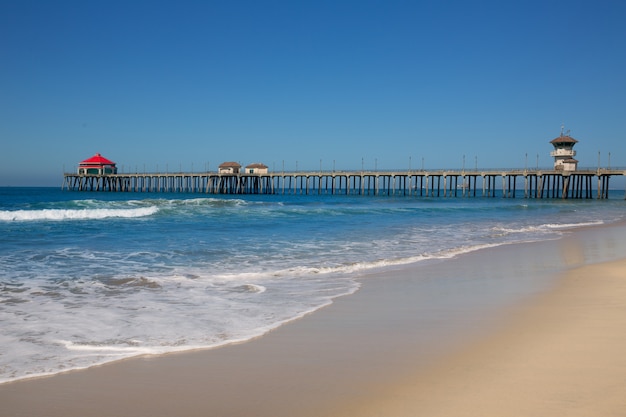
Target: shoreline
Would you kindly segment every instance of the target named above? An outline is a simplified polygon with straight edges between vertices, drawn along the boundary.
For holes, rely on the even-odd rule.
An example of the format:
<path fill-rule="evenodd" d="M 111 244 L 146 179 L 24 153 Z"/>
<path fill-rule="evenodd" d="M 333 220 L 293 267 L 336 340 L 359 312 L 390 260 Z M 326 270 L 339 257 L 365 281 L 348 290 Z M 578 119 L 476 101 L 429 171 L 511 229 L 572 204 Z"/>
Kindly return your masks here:
<path fill-rule="evenodd" d="M 155 358 L 170 355 L 183 354 L 201 351 L 207 351 L 250 342 L 260 338 L 284 326 L 310 315 L 315 314 L 333 304 L 339 299 L 353 295 L 361 289 L 364 280 L 379 279 L 387 275 L 397 275 L 397 271 L 404 271 L 446 261 L 477 252 L 496 250 L 501 247 L 531 244 L 561 239 L 559 238 L 542 241 L 499 243 L 492 246 L 486 245 L 470 248 L 466 250 L 460 249 L 450 257 L 436 256 L 415 261 L 394 263 L 383 267 L 379 266 L 363 272 L 354 279 L 357 283 L 357 288 L 344 294 L 333 297 L 328 304 L 322 305 L 278 324 L 261 334 L 238 340 L 229 340 L 219 344 L 209 346 L 186 348 L 158 353 L 137 354 L 132 356 L 120 358 L 83 367 L 69 369 L 62 371 L 24 376 L 12 380 L 0 381 L 0 387 L 4 384 L 9 384 L 58 376 L 68 373 L 85 371 L 90 369 L 125 361 L 146 358 Z M 610 226 L 602 224 L 596 225 L 591 224 L 571 229 L 562 229 L 565 231 L 570 230 L 575 231 Z M 626 225 L 626 221 L 620 224 Z"/>
<path fill-rule="evenodd" d="M 525 329 L 524 313 L 570 292 L 565 276 L 581 269 L 589 276 L 589 268 L 626 268 L 626 260 L 585 266 L 598 250 L 611 251 L 596 246 L 613 242 L 615 254 L 624 253 L 616 239 L 625 228 L 623 224 L 610 228 L 599 227 L 578 231 L 560 240 L 502 246 L 465 254 L 452 259 L 388 271 L 362 277 L 360 290 L 350 296 L 335 299 L 333 304 L 250 341 L 218 348 L 127 359 L 87 369 L 0 384 L 0 398 L 6 415 L 52 416 L 121 415 L 135 416 L 184 415 L 241 415 L 272 416 L 375 415 L 374 410 L 395 410 L 393 416 L 427 407 L 428 400 L 438 398 L 428 386 L 428 380 L 441 388 L 441 395 L 460 389 L 451 382 L 459 377 L 450 373 L 450 363 L 469 370 L 482 352 L 488 352 L 492 342 L 514 331 L 507 328 Z M 428 415 L 443 415 L 437 407 L 447 405 L 433 400 Z M 536 280 L 534 284 L 514 285 L 519 278 Z M 568 305 L 562 299 L 555 308 L 556 314 Z M 516 265 L 514 274 L 503 279 L 511 265 Z M 417 406 L 413 398 L 422 398 Z M 561 260 L 549 265 L 558 256 Z M 480 386 L 481 380 L 471 383 Z"/>

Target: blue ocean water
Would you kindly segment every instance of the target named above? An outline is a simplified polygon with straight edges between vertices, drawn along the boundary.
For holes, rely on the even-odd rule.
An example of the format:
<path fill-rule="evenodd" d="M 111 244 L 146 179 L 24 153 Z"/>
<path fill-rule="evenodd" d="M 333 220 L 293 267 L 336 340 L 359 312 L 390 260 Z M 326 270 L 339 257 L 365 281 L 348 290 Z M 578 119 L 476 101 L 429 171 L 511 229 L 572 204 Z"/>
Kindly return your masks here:
<path fill-rule="evenodd" d="M 626 217 L 624 194 L 616 193 L 608 200 L 540 200 L 517 198 L 436 198 L 389 196 L 268 195 L 260 196 L 218 196 L 202 194 L 97 193 L 64 191 L 54 188 L 0 188 L 0 382 L 82 368 L 136 355 L 161 353 L 213 346 L 249 339 L 331 303 L 333 298 L 355 292 L 359 286 L 357 278 L 366 272 L 435 259 L 447 259 L 462 253 L 505 244 L 558 238 L 569 228 L 623 221 Z"/>

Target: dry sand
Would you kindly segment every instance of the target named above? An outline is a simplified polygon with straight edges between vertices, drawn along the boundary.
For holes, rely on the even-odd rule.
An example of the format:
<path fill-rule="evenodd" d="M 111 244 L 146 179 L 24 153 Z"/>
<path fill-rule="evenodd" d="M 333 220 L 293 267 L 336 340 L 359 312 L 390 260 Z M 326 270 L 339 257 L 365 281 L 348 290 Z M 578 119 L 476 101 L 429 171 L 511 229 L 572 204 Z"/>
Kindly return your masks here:
<path fill-rule="evenodd" d="M 580 267 L 565 274 L 558 287 L 521 308 L 500 331 L 460 353 L 452 356 L 423 372 L 394 384 L 371 401 L 345 408 L 344 416 L 501 416 L 626 416 L 626 310 L 626 260 L 616 262 Z"/>
<path fill-rule="evenodd" d="M 558 278 L 546 279 L 546 264 L 559 257 L 557 269 L 584 263 L 585 249 L 569 240 L 499 248 L 462 256 L 450 261 L 385 273 L 384 277 L 366 278 L 359 293 L 336 300 L 335 304 L 250 342 L 212 350 L 132 359 L 82 371 L 0 385 L 0 416 L 119 416 L 253 416 L 257 417 L 356 416 L 626 416 L 626 260 L 574 268 Z M 523 277 L 537 280 L 536 284 L 517 286 L 513 283 Z"/>

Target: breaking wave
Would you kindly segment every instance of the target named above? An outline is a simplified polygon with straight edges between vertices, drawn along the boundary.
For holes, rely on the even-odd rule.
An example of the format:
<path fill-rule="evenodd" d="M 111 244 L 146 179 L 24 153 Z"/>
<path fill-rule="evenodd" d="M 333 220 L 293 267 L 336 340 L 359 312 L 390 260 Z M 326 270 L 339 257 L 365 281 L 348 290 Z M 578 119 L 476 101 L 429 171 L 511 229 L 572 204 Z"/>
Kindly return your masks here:
<path fill-rule="evenodd" d="M 41 221 L 88 220 L 94 220 L 112 218 L 133 218 L 144 217 L 152 215 L 159 211 L 158 207 L 150 206 L 151 207 L 120 209 L 58 209 L 26 210 L 0 211 L 0 221 Z"/>

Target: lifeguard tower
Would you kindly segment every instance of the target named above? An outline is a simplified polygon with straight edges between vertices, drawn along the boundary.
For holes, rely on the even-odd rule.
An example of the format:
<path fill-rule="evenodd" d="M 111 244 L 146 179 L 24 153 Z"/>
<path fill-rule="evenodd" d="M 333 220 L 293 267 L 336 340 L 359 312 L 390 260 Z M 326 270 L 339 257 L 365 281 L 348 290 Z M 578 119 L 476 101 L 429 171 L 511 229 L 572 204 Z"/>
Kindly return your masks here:
<path fill-rule="evenodd" d="M 98 153 L 91 157 L 81 162 L 80 163 L 78 169 L 78 175 L 97 175 L 116 174 L 117 172 L 116 164 L 104 157 L 99 153 Z"/>
<path fill-rule="evenodd" d="M 560 136 L 554 139 L 550 143 L 554 146 L 554 150 L 550 154 L 554 159 L 554 171 L 567 171 L 569 172 L 577 170 L 578 161 L 573 157 L 576 156 L 576 151 L 572 149 L 578 141 L 570 136 L 569 135 L 569 130 L 565 135 L 562 126 Z"/>

